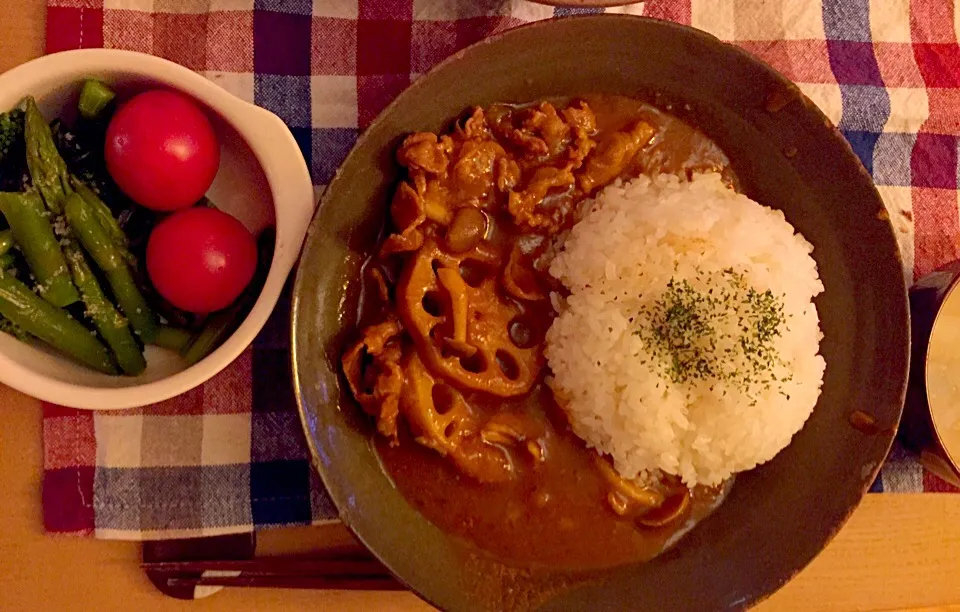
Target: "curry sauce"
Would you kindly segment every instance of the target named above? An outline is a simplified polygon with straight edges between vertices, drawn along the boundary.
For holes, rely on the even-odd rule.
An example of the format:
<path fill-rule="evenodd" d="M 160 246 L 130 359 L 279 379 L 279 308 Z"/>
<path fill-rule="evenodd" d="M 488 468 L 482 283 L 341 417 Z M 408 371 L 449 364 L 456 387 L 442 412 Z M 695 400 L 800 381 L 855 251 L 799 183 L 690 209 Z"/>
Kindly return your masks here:
<path fill-rule="evenodd" d="M 409 173 L 395 193 L 387 236 L 364 267 L 360 339 L 346 349 L 342 362 L 350 388 L 363 409 L 377 420 L 376 444 L 385 468 L 402 494 L 438 527 L 468 540 L 508 565 L 592 569 L 652 558 L 716 506 L 722 498 L 721 489 L 688 489 L 671 476 L 643 485 L 622 479 L 610 465 L 571 433 L 562 410 L 544 380 L 549 376 L 542 349 L 545 334 L 556 313 L 550 294 L 562 295 L 562 288 L 546 271 L 552 254 L 578 216 L 580 204 L 612 181 L 648 174 L 717 171 L 734 182 L 725 154 L 701 132 L 641 101 L 612 96 L 587 96 L 570 101 L 549 101 L 523 106 L 499 105 L 477 110 L 447 135 L 413 134 L 405 140 L 396 157 Z"/>

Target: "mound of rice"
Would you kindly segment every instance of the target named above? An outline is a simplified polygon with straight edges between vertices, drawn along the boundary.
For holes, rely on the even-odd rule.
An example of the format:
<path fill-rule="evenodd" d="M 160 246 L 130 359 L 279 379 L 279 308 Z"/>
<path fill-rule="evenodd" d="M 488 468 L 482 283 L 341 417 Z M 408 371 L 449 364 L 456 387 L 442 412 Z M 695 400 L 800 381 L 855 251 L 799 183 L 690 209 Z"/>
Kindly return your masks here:
<path fill-rule="evenodd" d="M 826 362 L 817 354 L 822 336 L 813 297 L 823 290 L 811 252 L 813 248 L 779 213 L 725 187 L 718 174 L 703 174 L 685 182 L 669 175 L 610 185 L 587 205 L 585 216 L 573 228 L 549 269 L 571 292 L 548 333 L 545 351 L 552 372 L 551 385 L 575 432 L 592 448 L 611 456 L 620 475 L 644 481 L 661 473 L 678 474 L 687 485 L 712 485 L 773 458 L 804 425 L 819 397 Z"/>

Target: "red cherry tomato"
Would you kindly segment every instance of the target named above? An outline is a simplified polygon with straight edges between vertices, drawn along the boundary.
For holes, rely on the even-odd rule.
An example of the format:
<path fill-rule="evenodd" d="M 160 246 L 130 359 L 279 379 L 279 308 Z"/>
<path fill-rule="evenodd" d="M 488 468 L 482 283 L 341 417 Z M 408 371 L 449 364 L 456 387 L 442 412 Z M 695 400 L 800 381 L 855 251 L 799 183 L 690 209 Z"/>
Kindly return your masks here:
<path fill-rule="evenodd" d="M 169 302 L 180 309 L 197 313 L 207 313 L 225 308 L 237 299 L 252 279 L 257 263 L 257 249 L 255 239 L 239 220 L 221 211 L 204 207 L 196 207 L 174 213 L 156 226 L 149 238 L 146 254 L 147 271 L 156 290 Z"/>
<path fill-rule="evenodd" d="M 161 211 L 177 210 L 195 204 L 208 190 L 217 172 L 220 161 L 219 143 L 207 116 L 193 100 L 183 94 L 164 90 L 151 90 L 135 96 L 120 107 L 112 119 L 106 132 L 105 159 L 108 171 L 119 187 L 136 202 L 150 209 Z"/>

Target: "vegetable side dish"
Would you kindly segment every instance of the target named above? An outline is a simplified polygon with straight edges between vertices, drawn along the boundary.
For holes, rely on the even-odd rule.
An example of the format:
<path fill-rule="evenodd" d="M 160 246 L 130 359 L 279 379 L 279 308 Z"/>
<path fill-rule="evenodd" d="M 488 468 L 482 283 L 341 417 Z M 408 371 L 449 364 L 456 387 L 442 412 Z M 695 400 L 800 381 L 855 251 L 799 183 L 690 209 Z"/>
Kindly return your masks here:
<path fill-rule="evenodd" d="M 68 128 L 60 118 L 49 124 L 31 96 L 0 119 L 0 328 L 28 342 L 37 340 L 84 365 L 103 373 L 135 376 L 147 369 L 144 347 L 152 344 L 180 352 L 189 365 L 202 359 L 235 329 L 257 296 L 271 258 L 271 235 L 262 235 L 259 249 L 253 236 L 235 218 L 214 208 L 203 196 L 213 181 L 219 162 L 219 148 L 213 128 L 200 107 L 187 96 L 164 90 L 146 91 L 118 104 L 115 93 L 103 83 L 88 79 L 80 91 L 77 120 Z"/>

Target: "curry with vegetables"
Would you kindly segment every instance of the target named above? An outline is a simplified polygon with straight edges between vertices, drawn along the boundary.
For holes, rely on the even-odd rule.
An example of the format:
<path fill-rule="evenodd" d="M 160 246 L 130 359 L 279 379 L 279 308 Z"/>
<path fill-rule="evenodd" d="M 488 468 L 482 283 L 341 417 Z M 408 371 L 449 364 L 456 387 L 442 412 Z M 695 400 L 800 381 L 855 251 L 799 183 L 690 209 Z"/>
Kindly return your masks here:
<path fill-rule="evenodd" d="M 621 478 L 610 463 L 573 435 L 545 380 L 544 337 L 564 291 L 546 271 L 553 253 L 579 216 L 581 204 L 606 185 L 645 173 L 689 173 L 713 170 L 733 181 L 726 157 L 706 136 L 676 118 L 638 100 L 611 96 L 588 96 L 570 101 L 551 100 L 520 106 L 501 104 L 475 110 L 446 134 L 418 133 L 406 137 L 397 153 L 397 161 L 407 172 L 392 198 L 387 235 L 365 265 L 359 336 L 344 352 L 341 363 L 350 389 L 363 410 L 376 419 L 378 451 L 386 468 L 405 497 L 439 527 L 464 537 L 505 563 L 573 568 L 594 568 L 651 558 L 718 504 L 726 487 L 689 489 L 670 476 L 645 484 Z"/>

